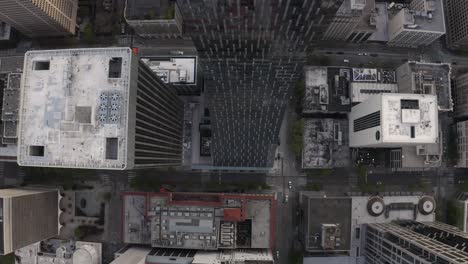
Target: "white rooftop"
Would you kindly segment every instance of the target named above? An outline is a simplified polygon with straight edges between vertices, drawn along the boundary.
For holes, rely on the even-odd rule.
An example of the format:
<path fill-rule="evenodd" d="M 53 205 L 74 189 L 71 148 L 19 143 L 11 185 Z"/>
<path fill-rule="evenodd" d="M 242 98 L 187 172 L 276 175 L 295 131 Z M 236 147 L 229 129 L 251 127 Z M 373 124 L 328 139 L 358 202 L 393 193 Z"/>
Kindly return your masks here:
<path fill-rule="evenodd" d="M 382 102 L 382 138 L 387 142 L 404 142 L 408 140 L 418 142 L 430 142 L 435 143 L 438 135 L 438 120 L 437 97 L 433 95 L 403 94 L 381 94 Z M 417 109 L 404 109 L 401 104 L 402 100 L 414 100 L 418 102 Z M 414 138 L 411 138 L 411 127 L 414 127 Z"/>
<path fill-rule="evenodd" d="M 130 48 L 107 48 L 103 49 L 82 49 L 39 51 L 31 51 L 25 54 L 24 70 L 22 82 L 18 150 L 18 163 L 23 166 L 41 166 L 54 167 L 124 169 L 128 165 L 127 158 L 128 111 L 132 54 Z"/>
<path fill-rule="evenodd" d="M 146 58 L 141 60 L 149 66 L 152 71 L 156 73 L 157 76 L 161 78 L 162 81 L 166 83 L 177 84 L 196 84 L 196 57 L 162 57 L 158 58 Z"/>

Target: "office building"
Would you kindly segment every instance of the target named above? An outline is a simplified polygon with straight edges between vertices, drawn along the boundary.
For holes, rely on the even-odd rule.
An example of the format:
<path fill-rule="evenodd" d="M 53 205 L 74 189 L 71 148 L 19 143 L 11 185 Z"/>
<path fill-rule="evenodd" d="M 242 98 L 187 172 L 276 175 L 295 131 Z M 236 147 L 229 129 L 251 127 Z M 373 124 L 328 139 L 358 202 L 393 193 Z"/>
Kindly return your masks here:
<path fill-rule="evenodd" d="M 334 196 L 321 192 L 301 192 L 299 196 L 299 237 L 304 246 L 304 250 L 311 256 L 311 260 L 324 255 L 344 257 L 343 263 L 363 263 L 367 248 L 366 231 L 368 225 L 390 223 L 396 220 L 413 220 L 419 222 L 433 222 L 435 218 L 436 203 L 432 197 L 424 195 L 417 195 L 409 193 L 394 193 L 394 195 L 380 195 L 368 196 L 362 195 L 340 196 Z M 312 261 L 307 263 L 328 263 Z"/>
<path fill-rule="evenodd" d="M 409 47 L 427 46 L 444 35 L 446 31 L 445 24 L 443 6 L 442 0 L 412 0 L 410 3 L 410 7 L 399 10 L 394 14 L 390 14 L 388 26 L 388 45 L 392 46 Z"/>
<path fill-rule="evenodd" d="M 438 138 L 438 121 L 437 98 L 435 95 L 412 94 L 382 94 L 376 95 L 361 103 L 353 107 L 349 116 L 350 138 L 349 137 L 350 147 L 361 147 L 386 148 L 436 143 Z"/>
<path fill-rule="evenodd" d="M 21 248 L 58 235 L 59 229 L 59 206 L 59 194 L 58 190 L 20 189 L 2 189 L 0 192 L 0 254 L 9 254 Z"/>
<path fill-rule="evenodd" d="M 467 73 L 460 75 L 455 78 L 454 83 L 455 103 L 456 101 L 455 108 L 455 115 L 458 117 L 468 117 L 468 73 Z"/>
<path fill-rule="evenodd" d="M 293 89 L 299 79 L 305 59 L 305 55 L 313 42 L 321 38 L 344 0 L 320 1 L 222 1 L 178 0 L 177 5 L 190 8 L 179 8 L 183 18 L 183 36 L 191 37 L 199 53 L 200 68 L 205 78 L 205 89 L 210 116 L 211 136 L 210 157 L 212 161 L 192 167 L 200 169 L 225 170 L 267 170 L 273 166 L 274 155 L 284 111 Z"/>
<path fill-rule="evenodd" d="M 124 243 L 144 245 L 160 248 L 193 249 L 207 250 L 238 249 L 268 249 L 274 246 L 274 225 L 276 202 L 274 195 L 264 194 L 237 194 L 197 193 L 174 193 L 164 192 L 162 193 L 123 193 L 122 219 L 123 239 Z"/>
<path fill-rule="evenodd" d="M 52 263 L 63 264 L 102 264 L 102 245 L 99 243 L 54 239 L 49 239 L 22 248 L 15 251 L 15 256 L 19 259 L 19 263 L 24 264 L 48 264 Z"/>
<path fill-rule="evenodd" d="M 455 49 L 468 47 L 468 1 L 450 0 L 445 0 L 445 6 L 447 25 L 447 43 L 449 47 Z"/>
<path fill-rule="evenodd" d="M 36 37 L 57 36 L 70 35 L 75 34 L 77 25 L 76 23 L 78 4 L 78 0 L 63 0 L 59 1 L 37 0 L 2 0 L 0 3 L 0 20 L 10 25 L 28 37 Z"/>
<path fill-rule="evenodd" d="M 396 74 L 399 93 L 424 94 L 428 94 L 437 95 L 438 110 L 444 112 L 453 110 L 453 105 L 451 81 L 451 65 L 447 63 L 431 63 L 411 61 L 403 64 L 396 69 Z"/>
<path fill-rule="evenodd" d="M 468 241 L 468 234 L 452 226 L 437 222 L 422 222 L 411 220 L 405 220 L 401 219 L 390 223 L 373 223 L 368 225 L 366 229 L 365 253 L 366 263 L 373 264 L 419 263 L 424 264 L 437 263 L 458 264 L 468 262 L 468 250 L 465 245 Z"/>
<path fill-rule="evenodd" d="M 332 21 L 325 32 L 322 40 L 333 40 L 357 42 L 364 42 L 371 36 L 374 30 L 369 21 L 371 13 L 375 8 L 375 0 L 345 0 L 337 11 Z"/>
<path fill-rule="evenodd" d="M 19 114 L 19 108 L 21 73 L 24 60 L 23 56 L 10 56 L 8 57 L 0 57 L 0 95 L 2 113 L 0 119 L 0 161 L 9 162 L 16 162 L 17 158 L 17 130 Z"/>
<path fill-rule="evenodd" d="M 179 7 L 176 1 L 164 0 L 155 1 L 153 0 L 126 0 L 124 15 L 126 21 L 135 31 L 140 37 L 165 38 L 175 38 L 180 37 L 182 32 L 183 22 Z"/>
<path fill-rule="evenodd" d="M 129 48 L 105 48 L 101 49 L 82 49 L 39 51 L 31 51 L 26 54 L 21 93 L 20 120 L 18 139 L 18 163 L 23 166 L 76 168 L 103 169 L 113 169 L 120 170 L 136 168 L 180 166 L 182 157 L 182 129 L 183 105 L 173 90 L 169 89 Z"/>
<path fill-rule="evenodd" d="M 460 167 L 464 168 L 468 167 L 468 121 L 461 121 L 456 124 L 457 138 L 457 143 L 458 159 L 457 166 Z"/>
<path fill-rule="evenodd" d="M 463 231 L 466 232 L 468 231 L 468 193 L 466 192 L 461 192 L 455 201 L 455 210 L 459 211 L 455 214 L 459 217 L 456 220 L 456 227 L 457 227 Z"/>

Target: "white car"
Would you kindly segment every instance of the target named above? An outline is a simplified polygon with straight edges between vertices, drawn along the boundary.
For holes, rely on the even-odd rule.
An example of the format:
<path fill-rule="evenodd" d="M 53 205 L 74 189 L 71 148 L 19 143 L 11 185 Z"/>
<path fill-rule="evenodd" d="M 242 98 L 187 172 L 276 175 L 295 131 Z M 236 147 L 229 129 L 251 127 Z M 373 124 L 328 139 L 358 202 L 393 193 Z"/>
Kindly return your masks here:
<path fill-rule="evenodd" d="M 279 251 L 277 249 L 276 254 L 276 259 L 279 259 L 280 255 Z"/>
<path fill-rule="evenodd" d="M 287 203 L 289 199 L 288 195 L 285 195 L 284 198 L 284 203 Z"/>
<path fill-rule="evenodd" d="M 292 189 L 292 181 L 288 181 L 288 188 L 291 189 Z"/>

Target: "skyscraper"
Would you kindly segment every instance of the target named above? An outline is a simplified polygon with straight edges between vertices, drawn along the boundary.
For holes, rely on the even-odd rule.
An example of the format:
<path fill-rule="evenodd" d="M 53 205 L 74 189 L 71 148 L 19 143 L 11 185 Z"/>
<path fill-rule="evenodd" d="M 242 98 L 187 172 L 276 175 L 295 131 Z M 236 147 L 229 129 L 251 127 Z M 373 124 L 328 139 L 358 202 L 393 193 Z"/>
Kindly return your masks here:
<path fill-rule="evenodd" d="M 104 48 L 102 49 L 81 49 L 38 51 L 31 51 L 26 54 L 22 85 L 18 142 L 18 164 L 25 166 L 106 169 L 124 169 L 171 166 L 180 166 L 182 157 L 182 130 L 183 104 L 173 90 L 169 89 L 129 48 Z"/>
<path fill-rule="evenodd" d="M 467 117 L 468 115 L 468 73 L 465 73 L 455 78 L 454 82 L 455 102 L 456 100 L 455 109 L 455 114 L 459 117 Z"/>
<path fill-rule="evenodd" d="M 58 235 L 59 229 L 59 225 L 58 221 L 59 215 L 59 194 L 58 190 L 20 189 L 2 189 L 0 192 L 0 255 L 8 254 L 16 250 L 29 245 Z"/>
<path fill-rule="evenodd" d="M 445 0 L 445 8 L 447 20 L 447 39 L 448 45 L 452 48 L 457 48 L 468 47 L 468 1 L 452 0 Z"/>
<path fill-rule="evenodd" d="M 389 40 L 388 45 L 393 46 L 410 47 L 427 46 L 446 33 L 442 0 L 412 0 L 409 8 L 404 8 L 391 18 L 390 18 L 388 30 L 389 36 Z"/>
<path fill-rule="evenodd" d="M 465 247 L 468 242 L 468 234 L 454 227 L 438 222 L 418 222 L 410 220 L 404 221 L 397 221 L 389 223 L 373 223 L 368 225 L 366 229 L 366 239 L 365 243 L 366 247 L 365 257 L 368 264 L 381 264 L 414 263 L 429 264 L 433 263 L 442 264 L 453 264 L 466 263 L 468 260 L 468 249 Z"/>
<path fill-rule="evenodd" d="M 325 31 L 344 0 L 328 1 L 278 1 L 274 0 L 256 1 L 252 0 L 224 1 L 178 0 L 178 4 L 183 18 L 184 34 L 191 36 L 200 55 L 200 65 L 204 74 L 206 91 L 208 98 L 213 138 L 212 147 L 212 158 L 214 167 L 244 169 L 272 167 L 274 152 L 284 112 L 292 90 L 299 78 L 311 41 L 322 39 Z"/>
<path fill-rule="evenodd" d="M 0 3 L 0 20 L 12 26 L 24 34 L 30 37 L 57 36 L 75 34 L 78 4 L 78 0 L 62 0 L 58 1 L 40 0 L 2 0 Z"/>

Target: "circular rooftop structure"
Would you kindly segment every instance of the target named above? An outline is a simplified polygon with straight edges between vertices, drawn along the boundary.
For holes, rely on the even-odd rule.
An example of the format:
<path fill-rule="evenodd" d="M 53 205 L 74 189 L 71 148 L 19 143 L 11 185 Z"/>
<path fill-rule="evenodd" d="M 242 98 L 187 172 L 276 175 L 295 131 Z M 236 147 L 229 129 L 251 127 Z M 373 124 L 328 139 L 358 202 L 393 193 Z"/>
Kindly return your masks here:
<path fill-rule="evenodd" d="M 425 196 L 421 198 L 418 203 L 418 211 L 423 215 L 427 215 L 431 214 L 435 211 L 436 207 L 436 203 L 434 199 L 432 197 L 428 196 Z"/>
<path fill-rule="evenodd" d="M 385 210 L 385 206 L 384 201 L 381 197 L 377 196 L 372 196 L 374 197 L 370 197 L 367 204 L 367 210 L 370 215 L 375 217 L 379 216 L 383 214 Z"/>
<path fill-rule="evenodd" d="M 73 256 L 73 264 L 99 264 L 99 260 L 98 253 L 94 247 L 88 245 L 84 245 L 74 251 Z"/>

